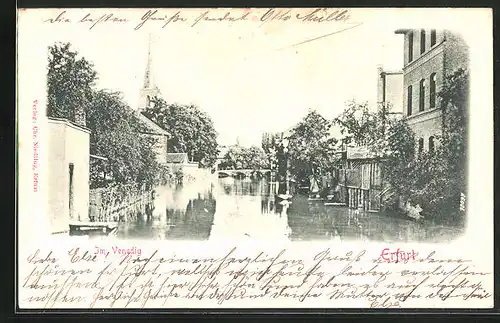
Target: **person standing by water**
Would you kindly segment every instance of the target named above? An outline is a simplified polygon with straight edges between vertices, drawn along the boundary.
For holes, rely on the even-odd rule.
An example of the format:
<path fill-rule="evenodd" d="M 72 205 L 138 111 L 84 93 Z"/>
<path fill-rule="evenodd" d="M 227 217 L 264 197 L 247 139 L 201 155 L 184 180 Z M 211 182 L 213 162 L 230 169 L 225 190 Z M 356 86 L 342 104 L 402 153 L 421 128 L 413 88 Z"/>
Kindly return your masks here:
<path fill-rule="evenodd" d="M 311 196 L 315 197 L 319 192 L 319 186 L 317 181 L 314 175 L 310 175 L 310 186 L 309 191 Z"/>

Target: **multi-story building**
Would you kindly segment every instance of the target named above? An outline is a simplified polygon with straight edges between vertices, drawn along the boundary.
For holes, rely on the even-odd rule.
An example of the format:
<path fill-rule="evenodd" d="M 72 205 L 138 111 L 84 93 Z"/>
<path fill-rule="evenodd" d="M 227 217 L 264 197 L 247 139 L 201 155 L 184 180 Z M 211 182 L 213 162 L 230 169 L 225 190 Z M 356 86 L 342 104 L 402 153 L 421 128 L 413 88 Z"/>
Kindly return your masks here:
<path fill-rule="evenodd" d="M 436 143 L 436 138 L 442 134 L 440 101 L 438 95 L 446 77 L 460 68 L 467 69 L 469 61 L 468 48 L 465 42 L 459 35 L 447 30 L 425 29 L 398 29 L 395 33 L 404 35 L 403 100 L 403 111 L 410 127 L 413 131 L 418 144 L 418 151 L 432 151 Z"/>

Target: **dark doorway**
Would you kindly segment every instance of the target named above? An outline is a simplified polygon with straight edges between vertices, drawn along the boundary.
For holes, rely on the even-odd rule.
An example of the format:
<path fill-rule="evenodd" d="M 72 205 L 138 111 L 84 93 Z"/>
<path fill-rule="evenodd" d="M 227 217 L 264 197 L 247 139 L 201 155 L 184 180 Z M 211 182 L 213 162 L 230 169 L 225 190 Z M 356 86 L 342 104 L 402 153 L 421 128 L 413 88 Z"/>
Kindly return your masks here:
<path fill-rule="evenodd" d="M 73 181 L 74 183 L 73 177 L 74 169 L 74 165 L 75 164 L 71 163 L 69 165 L 69 218 L 72 219 L 73 219 L 73 215 L 74 197 L 74 192 Z"/>

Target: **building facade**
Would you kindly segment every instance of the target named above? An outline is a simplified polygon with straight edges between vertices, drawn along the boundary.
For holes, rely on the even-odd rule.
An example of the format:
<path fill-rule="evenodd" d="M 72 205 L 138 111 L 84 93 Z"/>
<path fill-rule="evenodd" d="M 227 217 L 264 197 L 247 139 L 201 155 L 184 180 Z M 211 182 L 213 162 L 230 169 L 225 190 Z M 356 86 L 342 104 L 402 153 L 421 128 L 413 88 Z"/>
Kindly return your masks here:
<path fill-rule="evenodd" d="M 75 118 L 75 122 L 66 119 L 48 117 L 47 133 L 48 137 L 48 152 L 47 156 L 48 174 L 47 194 L 49 230 L 51 234 L 68 232 L 70 222 L 87 221 L 89 212 L 89 179 L 90 157 L 90 130 L 85 127 L 85 118 Z"/>
<path fill-rule="evenodd" d="M 403 113 L 403 71 L 389 71 L 385 70 L 381 67 L 378 67 L 377 72 L 377 103 L 385 105 L 390 108 L 390 112 L 397 113 Z"/>
<path fill-rule="evenodd" d="M 190 176 L 193 178 L 197 178 L 200 170 L 197 162 L 190 162 L 187 153 L 167 153 L 167 164 L 173 173 L 182 172 L 183 176 Z"/>
<path fill-rule="evenodd" d="M 440 101 L 438 95 L 443 85 L 445 78 L 460 68 L 468 69 L 469 59 L 468 48 L 465 42 L 459 35 L 447 30 L 425 29 L 399 29 L 395 33 L 404 35 L 403 99 L 403 111 L 410 127 L 415 134 L 418 151 L 432 151 L 436 145 L 436 140 L 442 133 Z"/>
<path fill-rule="evenodd" d="M 140 134 L 145 137 L 152 139 L 154 142 L 153 150 L 155 154 L 156 161 L 164 166 L 168 163 L 167 158 L 167 154 L 168 140 L 171 136 L 170 133 L 165 130 L 148 118 L 140 111 L 136 111 L 136 116 L 139 122 L 141 123 Z"/>

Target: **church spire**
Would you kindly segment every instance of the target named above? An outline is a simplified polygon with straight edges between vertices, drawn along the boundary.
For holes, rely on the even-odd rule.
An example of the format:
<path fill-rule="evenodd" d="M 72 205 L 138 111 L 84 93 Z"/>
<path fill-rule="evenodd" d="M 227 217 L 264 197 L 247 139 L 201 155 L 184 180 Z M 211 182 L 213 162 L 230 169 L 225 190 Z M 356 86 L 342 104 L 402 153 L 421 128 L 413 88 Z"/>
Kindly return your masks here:
<path fill-rule="evenodd" d="M 150 100 L 154 97 L 160 95 L 160 92 L 154 81 L 152 68 L 153 66 L 151 44 L 152 44 L 151 35 L 150 33 L 148 36 L 148 45 L 147 62 L 144 76 L 144 80 L 143 87 L 140 89 L 138 109 L 142 110 L 150 105 Z"/>
<path fill-rule="evenodd" d="M 151 83 L 151 67 L 152 63 L 151 52 L 151 34 L 149 34 L 148 39 L 148 50 L 147 63 L 145 72 L 144 83 L 143 88 L 150 88 L 152 84 Z"/>

